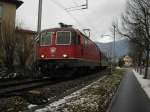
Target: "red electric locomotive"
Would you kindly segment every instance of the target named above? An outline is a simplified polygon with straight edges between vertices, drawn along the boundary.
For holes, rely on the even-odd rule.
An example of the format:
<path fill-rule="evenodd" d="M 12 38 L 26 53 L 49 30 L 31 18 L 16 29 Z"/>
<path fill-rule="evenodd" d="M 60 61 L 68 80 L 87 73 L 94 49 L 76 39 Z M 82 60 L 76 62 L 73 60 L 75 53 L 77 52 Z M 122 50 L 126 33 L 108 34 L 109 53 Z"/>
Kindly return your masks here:
<path fill-rule="evenodd" d="M 51 72 L 61 68 L 63 69 L 67 69 L 71 71 L 72 71 L 75 69 L 91 69 L 100 68 L 101 62 L 101 53 L 99 49 L 94 42 L 89 39 L 88 37 L 83 34 L 77 29 L 75 29 L 71 27 L 63 27 L 61 28 L 55 28 L 49 29 L 42 31 L 40 41 L 40 43 L 37 49 L 37 55 L 38 63 L 41 68 L 41 69 L 43 72 L 50 71 L 52 71 Z"/>

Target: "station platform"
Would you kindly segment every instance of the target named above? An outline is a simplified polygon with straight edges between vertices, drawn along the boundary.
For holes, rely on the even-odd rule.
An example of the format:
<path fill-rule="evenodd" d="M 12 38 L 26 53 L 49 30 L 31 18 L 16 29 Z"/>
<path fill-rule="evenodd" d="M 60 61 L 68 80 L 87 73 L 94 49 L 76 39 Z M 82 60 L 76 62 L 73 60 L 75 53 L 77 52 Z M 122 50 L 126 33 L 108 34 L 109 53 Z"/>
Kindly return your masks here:
<path fill-rule="evenodd" d="M 121 83 L 118 90 L 113 99 L 109 107 L 107 112 L 150 112 L 150 100 L 148 96 L 137 79 L 136 75 L 138 74 L 135 75 L 135 71 L 132 70 L 134 69 L 129 68 L 126 73 L 122 81 L 121 82 Z"/>

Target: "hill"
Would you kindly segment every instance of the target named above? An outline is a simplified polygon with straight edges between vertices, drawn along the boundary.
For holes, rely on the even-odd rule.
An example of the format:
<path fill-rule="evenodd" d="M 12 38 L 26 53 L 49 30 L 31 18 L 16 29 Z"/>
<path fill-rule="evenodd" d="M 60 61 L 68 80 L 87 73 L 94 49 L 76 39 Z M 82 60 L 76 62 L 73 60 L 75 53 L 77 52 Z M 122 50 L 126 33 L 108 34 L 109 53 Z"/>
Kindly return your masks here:
<path fill-rule="evenodd" d="M 115 53 L 117 58 L 118 58 L 129 53 L 129 40 L 128 39 L 124 39 L 122 40 L 116 41 L 115 44 Z M 108 56 L 112 56 L 113 44 L 113 42 L 105 43 L 96 42 L 96 43 L 104 54 Z"/>

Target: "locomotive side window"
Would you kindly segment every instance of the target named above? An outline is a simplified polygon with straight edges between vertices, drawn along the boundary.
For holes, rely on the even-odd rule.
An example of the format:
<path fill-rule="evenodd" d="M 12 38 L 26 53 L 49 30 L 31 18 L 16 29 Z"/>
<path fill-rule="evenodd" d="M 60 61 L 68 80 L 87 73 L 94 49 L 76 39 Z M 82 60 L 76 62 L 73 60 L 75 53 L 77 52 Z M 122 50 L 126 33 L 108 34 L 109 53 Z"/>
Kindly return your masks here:
<path fill-rule="evenodd" d="M 76 32 L 71 32 L 71 44 L 76 44 L 76 40 L 77 42 L 76 37 Z"/>
<path fill-rule="evenodd" d="M 87 39 L 84 38 L 85 42 L 84 41 L 85 47 L 86 49 L 88 47 L 88 43 Z"/>
<path fill-rule="evenodd" d="M 61 45 L 67 45 L 71 43 L 71 32 L 67 31 L 60 31 L 56 33 L 58 34 L 57 35 L 56 44 Z"/>
<path fill-rule="evenodd" d="M 80 36 L 77 36 L 77 45 L 80 45 Z"/>
<path fill-rule="evenodd" d="M 72 32 L 71 35 L 71 43 L 75 45 L 80 45 L 80 34 L 79 36 L 76 32 Z"/>
<path fill-rule="evenodd" d="M 43 33 L 40 40 L 40 45 L 45 46 L 52 44 L 51 43 L 51 32 L 46 32 L 48 33 Z"/>

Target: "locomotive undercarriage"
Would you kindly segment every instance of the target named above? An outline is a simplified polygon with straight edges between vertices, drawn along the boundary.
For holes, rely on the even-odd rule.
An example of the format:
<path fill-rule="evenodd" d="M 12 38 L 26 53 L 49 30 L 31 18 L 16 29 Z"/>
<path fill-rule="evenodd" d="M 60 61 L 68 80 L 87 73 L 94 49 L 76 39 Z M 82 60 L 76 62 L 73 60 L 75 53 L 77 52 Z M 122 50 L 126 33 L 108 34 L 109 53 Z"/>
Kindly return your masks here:
<path fill-rule="evenodd" d="M 66 77 L 77 76 L 79 75 L 88 73 L 90 71 L 100 71 L 101 67 L 100 69 L 100 66 L 95 66 L 90 63 L 88 64 L 91 66 L 87 66 L 87 63 L 79 61 L 80 60 L 73 59 L 71 60 L 48 60 L 50 61 L 44 60 L 44 61 L 42 60 L 38 61 L 38 71 L 39 69 L 41 73 L 47 76 L 54 77 Z"/>
<path fill-rule="evenodd" d="M 59 64 L 54 61 L 47 61 L 49 62 L 45 61 L 38 61 L 38 68 L 42 74 L 46 76 L 55 78 L 60 77 L 68 77 L 72 75 L 76 72 L 77 69 L 73 67 L 69 67 L 68 64 L 64 64 L 60 63 Z"/>

